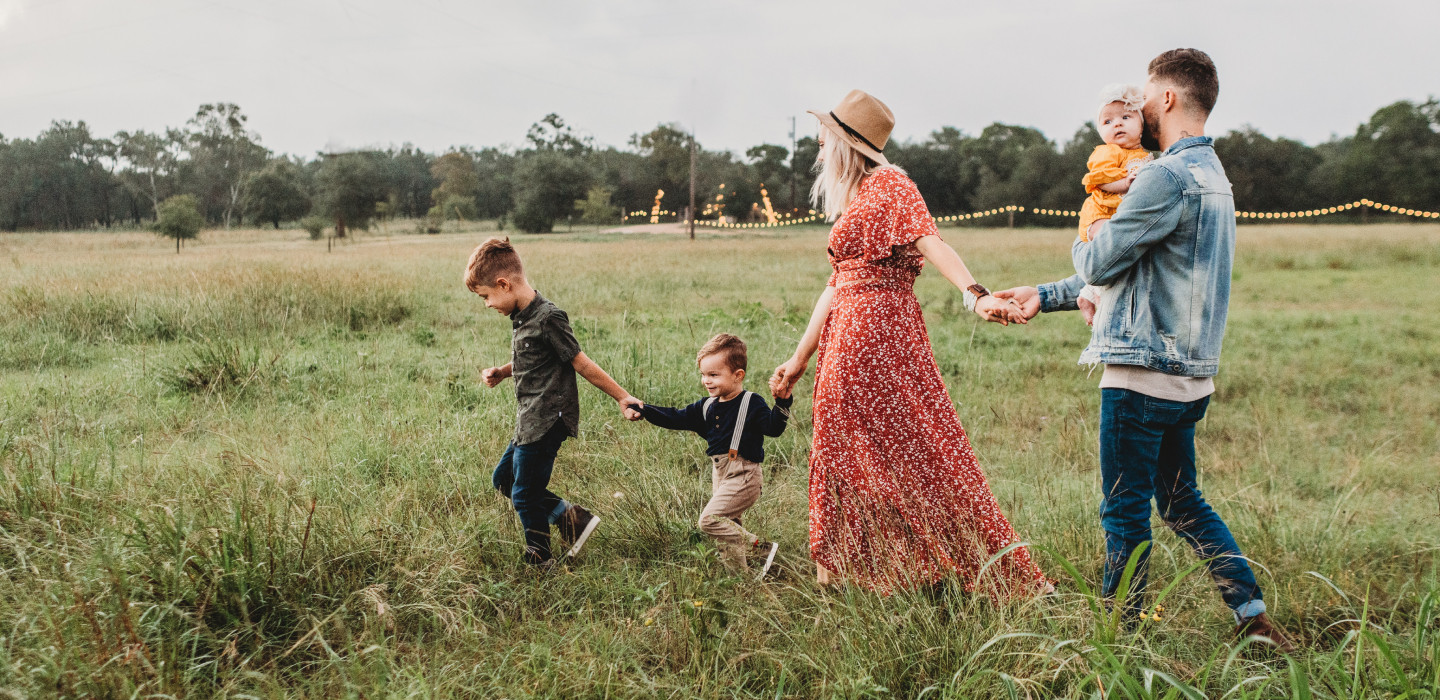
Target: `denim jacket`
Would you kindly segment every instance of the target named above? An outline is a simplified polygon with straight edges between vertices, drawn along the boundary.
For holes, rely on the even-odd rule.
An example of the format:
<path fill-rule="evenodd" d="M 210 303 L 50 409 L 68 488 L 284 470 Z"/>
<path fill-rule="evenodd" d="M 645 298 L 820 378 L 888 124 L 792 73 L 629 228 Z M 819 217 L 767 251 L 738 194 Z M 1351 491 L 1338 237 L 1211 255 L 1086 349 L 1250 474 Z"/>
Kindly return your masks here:
<path fill-rule="evenodd" d="M 1217 374 L 1227 316 L 1236 227 L 1231 186 L 1213 148 L 1211 137 L 1187 137 L 1173 144 L 1160 158 L 1140 170 L 1115 214 L 1091 242 L 1076 241 L 1071 252 L 1077 275 L 1039 287 L 1042 311 L 1076 310 L 1076 297 L 1086 283 L 1103 287 L 1089 345 L 1079 359 L 1081 364 L 1139 365 L 1173 375 L 1203 377 Z"/>

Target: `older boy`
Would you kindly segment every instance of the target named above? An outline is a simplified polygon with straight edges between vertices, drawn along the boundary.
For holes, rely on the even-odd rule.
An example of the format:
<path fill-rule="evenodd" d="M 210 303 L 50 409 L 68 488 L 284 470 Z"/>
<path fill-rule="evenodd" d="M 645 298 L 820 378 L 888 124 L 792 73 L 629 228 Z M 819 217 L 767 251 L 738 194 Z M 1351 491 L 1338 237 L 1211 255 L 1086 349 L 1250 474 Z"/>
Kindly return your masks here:
<path fill-rule="evenodd" d="M 598 526 L 600 518 L 552 493 L 548 488 L 557 452 L 566 438 L 578 435 L 579 409 L 576 372 L 617 401 L 626 418 L 634 421 L 640 416 L 634 407 L 641 404 L 582 352 L 571 329 L 567 314 L 529 285 L 519 256 L 507 239 L 492 238 L 477 246 L 470 256 L 463 278 L 465 286 L 483 299 L 487 307 L 512 318 L 512 363 L 483 370 L 484 383 L 492 388 L 508 377 L 515 378 L 517 416 L 515 436 L 496 467 L 491 483 L 503 495 L 509 497 L 525 531 L 525 562 L 550 569 L 555 563 L 550 547 L 550 525 L 557 525 L 562 539 L 571 545 L 565 556 L 573 558 Z"/>

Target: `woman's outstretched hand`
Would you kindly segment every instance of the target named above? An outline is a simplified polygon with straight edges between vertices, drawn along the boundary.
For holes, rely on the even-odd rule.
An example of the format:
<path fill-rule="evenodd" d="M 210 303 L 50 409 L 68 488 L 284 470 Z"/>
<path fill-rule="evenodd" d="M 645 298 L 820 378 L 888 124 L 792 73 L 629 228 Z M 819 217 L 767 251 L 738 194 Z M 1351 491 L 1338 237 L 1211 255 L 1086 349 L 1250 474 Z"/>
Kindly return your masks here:
<path fill-rule="evenodd" d="M 772 395 L 779 397 L 786 397 L 790 396 L 792 388 L 800 379 L 806 371 L 808 363 L 794 357 L 777 367 L 768 382 Z"/>

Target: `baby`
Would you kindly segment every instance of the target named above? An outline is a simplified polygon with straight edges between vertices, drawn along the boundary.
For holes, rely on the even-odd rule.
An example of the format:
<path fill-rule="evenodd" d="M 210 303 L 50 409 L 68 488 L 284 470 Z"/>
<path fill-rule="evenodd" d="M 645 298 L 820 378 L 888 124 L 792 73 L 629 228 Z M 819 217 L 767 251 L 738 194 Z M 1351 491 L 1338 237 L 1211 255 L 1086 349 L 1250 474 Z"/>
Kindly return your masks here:
<path fill-rule="evenodd" d="M 1151 154 L 1140 147 L 1143 119 L 1140 109 L 1143 102 L 1143 91 L 1137 86 L 1113 84 L 1103 89 L 1100 96 L 1102 105 L 1098 114 L 1097 128 L 1104 143 L 1094 149 L 1087 163 L 1088 171 L 1081 181 L 1089 195 L 1081 209 L 1079 228 L 1080 240 L 1089 242 L 1091 225 L 1097 221 L 1111 218 L 1140 168 L 1152 159 Z M 1099 302 L 1101 288 L 1088 285 L 1081 291 L 1080 298 L 1090 302 L 1089 306 L 1081 305 L 1087 323 L 1092 325 Z"/>

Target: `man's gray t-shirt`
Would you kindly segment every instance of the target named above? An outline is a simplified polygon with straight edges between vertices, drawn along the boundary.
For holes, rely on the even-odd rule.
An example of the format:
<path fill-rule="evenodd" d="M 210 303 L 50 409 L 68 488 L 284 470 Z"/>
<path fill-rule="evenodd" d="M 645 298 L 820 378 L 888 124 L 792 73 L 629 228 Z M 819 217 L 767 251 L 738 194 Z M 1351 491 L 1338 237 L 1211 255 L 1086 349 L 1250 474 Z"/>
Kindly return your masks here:
<path fill-rule="evenodd" d="M 571 363 L 581 350 L 572 330 L 566 313 L 538 293 L 527 306 L 511 313 L 513 331 L 512 352 L 512 371 L 517 399 L 516 444 L 523 445 L 538 441 L 561 420 L 570 436 L 578 435 L 579 406 L 576 373 Z"/>

